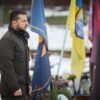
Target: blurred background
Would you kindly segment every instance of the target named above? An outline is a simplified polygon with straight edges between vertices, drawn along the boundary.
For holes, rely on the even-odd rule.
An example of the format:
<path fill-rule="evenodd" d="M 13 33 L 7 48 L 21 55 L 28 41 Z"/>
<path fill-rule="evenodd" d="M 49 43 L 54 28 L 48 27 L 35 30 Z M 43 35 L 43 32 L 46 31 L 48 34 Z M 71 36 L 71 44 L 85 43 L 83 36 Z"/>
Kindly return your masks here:
<path fill-rule="evenodd" d="M 52 73 L 54 75 L 56 75 L 56 72 L 57 70 L 60 57 L 61 50 L 63 45 L 63 42 L 65 34 L 66 28 L 66 24 L 67 18 L 69 11 L 70 0 L 44 0 L 45 12 L 46 20 L 47 22 L 46 27 L 47 25 L 48 38 L 49 46 L 50 62 L 51 66 L 53 66 L 51 70 L 53 70 Z M 26 11 L 28 16 L 29 21 L 30 23 L 31 11 L 31 6 L 32 0 L 24 0 L 24 3 L 23 0 L 0 0 L 0 38 L 2 37 L 7 30 L 8 27 L 9 15 L 10 12 L 15 9 L 22 9 Z M 88 32 L 88 25 L 89 7 L 89 0 L 83 0 L 84 6 L 83 5 L 84 13 L 83 15 L 84 19 L 84 24 L 85 42 L 86 54 L 87 56 L 85 69 L 84 69 L 87 73 L 89 70 L 89 52 L 90 48 L 92 45 L 90 41 L 89 41 L 87 36 Z M 64 49 L 64 53 L 61 65 L 62 69 L 60 71 L 60 75 L 63 75 L 71 73 L 70 62 L 70 57 L 72 44 L 70 43 L 72 42 L 70 34 L 67 33 L 66 41 Z M 30 36 L 29 42 L 30 54 L 30 58 L 32 54 L 33 56 L 34 54 L 34 60 L 35 58 L 36 52 L 38 44 L 38 35 L 34 33 L 30 30 L 30 25 L 27 30 L 29 32 Z M 30 61 L 30 67 L 32 63 Z"/>
<path fill-rule="evenodd" d="M 45 12 L 46 20 L 47 22 L 46 27 L 47 25 L 48 38 L 49 46 L 50 62 L 52 75 L 56 75 L 60 58 L 61 48 L 62 50 L 63 42 L 64 38 L 66 29 L 66 22 L 69 11 L 70 0 L 44 0 Z M 9 23 L 8 17 L 9 19 L 9 14 L 12 10 L 17 9 L 22 9 L 26 11 L 28 15 L 29 22 L 30 22 L 31 10 L 31 6 L 32 0 L 0 0 L 0 38 L 2 37 L 7 30 L 8 26 L 8 21 Z M 72 44 L 70 43 L 72 42 L 70 34 L 67 33 L 66 41 L 64 49 L 64 54 L 62 59 L 61 66 L 59 74 L 62 76 L 67 77 L 65 76 L 71 73 L 70 62 L 71 64 L 71 59 L 70 57 Z M 89 0 L 83 0 L 84 6 L 83 5 L 84 13 L 84 25 L 85 41 L 85 45 L 87 58 L 86 59 L 86 65 L 83 72 L 89 72 L 89 52 L 90 48 L 92 45 L 90 41 L 89 41 L 87 36 L 88 34 L 88 25 L 89 7 Z M 30 70 L 32 65 L 33 67 L 34 65 L 34 64 L 36 53 L 37 48 L 38 44 L 38 35 L 30 31 L 30 25 L 27 30 L 29 32 L 30 36 L 29 42 L 30 54 Z M 33 55 L 33 58 L 31 58 L 31 55 Z M 31 76 L 33 72 L 34 71 L 31 72 Z M 33 59 L 34 61 L 31 60 Z"/>
<path fill-rule="evenodd" d="M 70 1 L 72 0 L 44 0 L 45 12 L 45 13 L 47 24 L 46 24 L 48 36 L 49 48 L 49 55 L 50 60 L 51 70 L 52 75 L 55 76 L 57 73 L 58 65 L 60 60 L 60 56 L 63 45 L 64 38 L 66 30 L 66 24 L 67 18 L 69 11 Z M 9 14 L 12 10 L 17 9 L 22 9 L 26 11 L 28 16 L 29 23 L 30 23 L 31 11 L 31 6 L 32 0 L 0 0 L 0 39 L 1 39 L 3 35 L 4 35 L 8 28 Z M 71 74 L 71 66 L 70 68 L 71 60 L 70 56 L 71 54 L 72 40 L 70 35 L 71 34 L 67 33 L 66 41 L 65 44 L 63 57 L 61 63 L 60 69 L 59 71 L 59 75 L 66 79 L 69 74 Z M 85 40 L 86 56 L 86 62 L 84 68 L 83 74 L 85 73 L 89 73 L 89 65 L 90 49 L 92 45 L 90 41 L 88 39 L 88 24 L 89 10 L 89 6 L 90 0 L 83 0 L 84 6 L 83 5 L 84 12 L 83 16 L 84 20 L 84 26 Z M 30 35 L 29 44 L 28 43 L 30 50 L 30 60 L 29 64 L 30 68 L 30 76 L 32 76 L 34 71 L 33 71 L 36 54 L 36 52 L 38 44 L 38 35 L 30 30 L 30 25 L 27 30 L 28 31 Z"/>
<path fill-rule="evenodd" d="M 30 13 L 32 0 L 24 0 L 24 3 L 23 0 L 14 0 L 16 1 L 12 0 L 7 1 L 9 0 L 0 0 L 0 24 L 4 24 L 8 22 L 8 16 L 10 11 L 11 13 L 11 10 L 16 9 L 22 9 L 26 10 L 30 18 Z M 61 7 L 61 10 L 60 8 L 55 10 L 63 11 L 69 8 L 70 0 L 44 0 L 44 4 L 46 8 L 49 8 L 54 9 L 56 7 Z M 61 19 L 59 23 L 59 20 L 55 20 L 54 22 L 54 18 L 51 22 L 50 20 L 51 19 L 47 18 L 47 22 L 49 22 L 51 24 L 66 24 L 63 22 L 67 19 L 62 17 L 64 17 L 65 16 L 61 17 L 63 19 Z M 89 0 L 83 0 L 85 10 L 88 10 L 89 6 Z M 59 16 L 58 17 L 59 19 Z"/>

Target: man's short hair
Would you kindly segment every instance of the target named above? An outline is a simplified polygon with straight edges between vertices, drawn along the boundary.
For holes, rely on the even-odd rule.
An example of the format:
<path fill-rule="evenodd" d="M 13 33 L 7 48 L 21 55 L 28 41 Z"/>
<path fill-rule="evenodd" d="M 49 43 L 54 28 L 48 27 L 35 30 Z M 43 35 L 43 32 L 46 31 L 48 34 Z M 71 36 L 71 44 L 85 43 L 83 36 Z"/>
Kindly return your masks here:
<path fill-rule="evenodd" d="M 15 20 L 19 19 L 18 15 L 22 14 L 25 15 L 26 15 L 26 12 L 22 10 L 15 10 L 11 12 L 9 18 L 10 25 L 14 19 Z"/>

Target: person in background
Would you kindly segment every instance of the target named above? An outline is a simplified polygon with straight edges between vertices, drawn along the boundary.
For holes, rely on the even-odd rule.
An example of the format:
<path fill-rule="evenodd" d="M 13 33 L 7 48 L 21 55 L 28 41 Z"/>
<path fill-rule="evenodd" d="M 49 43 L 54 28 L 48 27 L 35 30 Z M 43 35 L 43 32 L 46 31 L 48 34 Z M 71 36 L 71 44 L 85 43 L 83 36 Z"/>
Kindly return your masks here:
<path fill-rule="evenodd" d="M 29 65 L 29 69 L 32 70 L 34 70 L 35 59 L 36 55 L 34 54 L 33 53 L 30 57 Z"/>
<path fill-rule="evenodd" d="M 1 92 L 2 100 L 26 100 L 27 95 L 31 94 L 32 90 L 30 83 L 29 74 L 29 64 L 28 66 L 29 58 L 29 54 L 28 41 L 29 35 L 27 31 L 26 33 L 26 29 L 28 25 L 28 22 L 26 12 L 25 12 L 21 10 L 15 10 L 10 13 L 9 21 L 9 25 L 8 30 L 5 35 L 4 35 L 0 41 L 0 58 L 1 76 Z"/>

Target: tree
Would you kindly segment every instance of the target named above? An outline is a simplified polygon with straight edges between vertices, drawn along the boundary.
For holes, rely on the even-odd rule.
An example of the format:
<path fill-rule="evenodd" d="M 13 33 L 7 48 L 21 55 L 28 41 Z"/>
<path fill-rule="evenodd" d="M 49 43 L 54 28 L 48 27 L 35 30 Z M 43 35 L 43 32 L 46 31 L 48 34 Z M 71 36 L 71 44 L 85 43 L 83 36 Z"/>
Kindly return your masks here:
<path fill-rule="evenodd" d="M 3 24 L 3 7 L 4 9 L 3 5 L 3 1 L 5 0 L 0 0 L 0 26 L 4 25 Z"/>

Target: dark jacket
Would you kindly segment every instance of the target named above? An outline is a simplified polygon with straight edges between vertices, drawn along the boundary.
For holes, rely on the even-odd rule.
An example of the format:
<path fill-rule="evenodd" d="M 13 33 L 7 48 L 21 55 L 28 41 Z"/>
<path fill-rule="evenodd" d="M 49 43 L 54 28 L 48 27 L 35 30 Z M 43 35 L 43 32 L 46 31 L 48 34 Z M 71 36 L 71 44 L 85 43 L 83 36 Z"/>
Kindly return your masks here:
<path fill-rule="evenodd" d="M 0 60 L 1 76 L 1 95 L 4 96 L 11 96 L 12 94 L 12 97 L 14 93 L 17 89 L 21 88 L 23 93 L 24 95 L 24 93 L 28 93 L 29 78 L 29 74 L 28 70 L 29 72 L 28 62 L 29 58 L 28 55 L 29 57 L 29 52 L 27 40 L 29 37 L 28 33 L 24 31 L 20 30 L 15 31 L 15 30 L 10 27 L 9 28 L 9 29 L 0 41 Z"/>

